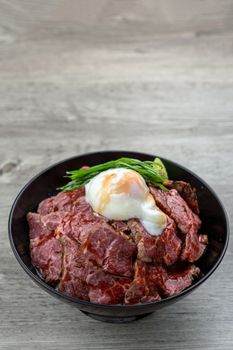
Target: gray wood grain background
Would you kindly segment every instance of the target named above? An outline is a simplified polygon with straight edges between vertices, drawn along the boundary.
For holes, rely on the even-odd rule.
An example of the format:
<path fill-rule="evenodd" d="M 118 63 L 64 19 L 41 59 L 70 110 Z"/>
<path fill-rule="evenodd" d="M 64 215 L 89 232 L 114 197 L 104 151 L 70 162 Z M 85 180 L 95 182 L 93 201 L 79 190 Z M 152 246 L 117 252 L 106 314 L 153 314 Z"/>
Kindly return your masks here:
<path fill-rule="evenodd" d="M 200 175 L 215 189 L 225 204 L 232 227 L 233 201 L 233 161 L 232 157 L 233 139 L 233 1 L 151 0 L 54 0 L 48 1 L 0 0 L 0 278 L 0 349 L 49 350 L 72 349 L 161 349 L 165 350 L 210 349 L 229 350 L 233 348 L 233 247 L 231 241 L 225 258 L 216 273 L 200 288 L 181 302 L 158 312 L 138 322 L 125 325 L 104 324 L 88 318 L 75 309 L 52 298 L 32 283 L 18 265 L 10 249 L 7 234 L 7 220 L 11 204 L 19 189 L 35 174 L 52 163 L 74 155 L 97 150 L 116 149 L 135 150 L 158 154 L 181 163 Z"/>

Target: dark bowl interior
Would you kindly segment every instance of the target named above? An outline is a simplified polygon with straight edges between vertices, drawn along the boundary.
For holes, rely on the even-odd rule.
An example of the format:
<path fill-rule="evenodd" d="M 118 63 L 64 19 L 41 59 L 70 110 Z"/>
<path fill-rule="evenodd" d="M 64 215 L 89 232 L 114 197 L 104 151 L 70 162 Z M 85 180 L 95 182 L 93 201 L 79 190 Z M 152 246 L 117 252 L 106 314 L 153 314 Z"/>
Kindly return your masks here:
<path fill-rule="evenodd" d="M 201 212 L 200 216 L 202 221 L 202 231 L 207 233 L 209 237 L 209 245 L 203 257 L 199 260 L 197 264 L 201 269 L 204 275 L 202 278 L 179 294 L 157 302 L 137 305 L 103 305 L 95 304 L 71 297 L 66 296 L 56 290 L 51 286 L 47 284 L 39 277 L 31 263 L 29 248 L 29 232 L 26 218 L 26 214 L 30 211 L 35 211 L 40 201 L 57 193 L 56 188 L 66 183 L 68 179 L 64 179 L 65 172 L 68 170 L 76 169 L 84 165 L 93 165 L 104 162 L 124 156 L 135 158 L 142 160 L 152 160 L 155 156 L 141 153 L 120 151 L 112 151 L 108 152 L 100 152 L 87 154 L 71 158 L 54 165 L 45 170 L 36 176 L 25 185 L 15 200 L 12 207 L 9 219 L 9 236 L 12 249 L 18 261 L 22 267 L 33 280 L 41 287 L 52 295 L 77 307 L 82 311 L 98 319 L 120 322 L 129 321 L 143 316 L 171 303 L 179 300 L 197 287 L 207 279 L 214 271 L 221 261 L 225 253 L 227 247 L 229 235 L 229 230 L 227 217 L 223 206 L 214 191 L 201 179 L 190 171 L 172 161 L 161 158 L 166 166 L 170 178 L 176 180 L 184 180 L 196 187 Z"/>

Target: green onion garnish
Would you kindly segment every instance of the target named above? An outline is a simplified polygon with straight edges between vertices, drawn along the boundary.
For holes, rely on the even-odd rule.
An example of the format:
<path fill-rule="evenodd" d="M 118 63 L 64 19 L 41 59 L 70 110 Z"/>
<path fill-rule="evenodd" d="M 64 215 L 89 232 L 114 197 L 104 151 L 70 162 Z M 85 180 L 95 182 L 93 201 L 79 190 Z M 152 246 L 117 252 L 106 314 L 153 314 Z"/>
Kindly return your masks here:
<path fill-rule="evenodd" d="M 90 167 L 86 169 L 80 169 L 71 171 L 67 171 L 67 176 L 71 181 L 64 186 L 59 188 L 60 191 L 64 192 L 80 188 L 90 181 L 94 177 L 100 173 L 106 170 L 114 168 L 124 168 L 133 170 L 137 172 L 144 178 L 146 182 L 158 187 L 163 190 L 167 190 L 167 188 L 162 184 L 167 182 L 167 174 L 165 166 L 159 158 L 157 158 L 153 161 L 141 161 L 136 159 L 128 158 L 119 158 L 119 159 L 96 165 Z"/>

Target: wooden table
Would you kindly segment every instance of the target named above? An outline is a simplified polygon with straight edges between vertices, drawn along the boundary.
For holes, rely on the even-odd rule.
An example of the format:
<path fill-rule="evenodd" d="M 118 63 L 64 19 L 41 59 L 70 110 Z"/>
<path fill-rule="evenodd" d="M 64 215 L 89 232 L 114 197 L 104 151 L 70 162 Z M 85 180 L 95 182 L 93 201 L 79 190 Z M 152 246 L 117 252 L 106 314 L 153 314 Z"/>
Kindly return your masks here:
<path fill-rule="evenodd" d="M 0 228 L 1 232 L 0 257 L 0 349 L 49 350 L 72 349 L 149 349 L 208 349 L 231 350 L 233 346 L 233 247 L 231 241 L 226 256 L 217 271 L 204 285 L 181 302 L 160 311 L 138 322 L 122 325 L 105 324 L 88 318 L 77 310 L 52 298 L 31 282 L 16 261 L 10 249 L 7 234 L 7 220 L 11 205 L 18 191 L 31 177 L 49 165 L 70 156 L 92 151 L 115 149 L 134 150 L 154 153 L 177 161 L 195 171 L 214 188 L 226 206 L 232 226 L 233 204 L 233 156 L 233 1 L 178 1 L 82 0 L 36 1 L 2 0 L 0 4 Z"/>

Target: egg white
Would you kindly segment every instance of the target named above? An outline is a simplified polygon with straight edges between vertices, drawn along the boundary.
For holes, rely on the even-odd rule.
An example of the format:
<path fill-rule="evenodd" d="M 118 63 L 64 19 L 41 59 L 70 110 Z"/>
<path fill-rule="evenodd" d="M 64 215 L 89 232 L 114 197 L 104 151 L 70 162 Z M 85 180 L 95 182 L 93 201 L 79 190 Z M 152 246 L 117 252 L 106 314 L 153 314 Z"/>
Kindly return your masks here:
<path fill-rule="evenodd" d="M 85 199 L 90 204 L 94 211 L 102 215 L 111 220 L 127 220 L 133 218 L 138 218 L 149 234 L 153 235 L 157 235 L 161 234 L 167 223 L 167 217 L 157 206 L 153 198 L 145 181 L 141 175 L 135 171 L 123 168 L 118 168 L 114 169 L 110 169 L 102 172 L 90 180 L 90 182 L 85 185 Z"/>

